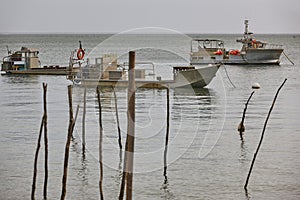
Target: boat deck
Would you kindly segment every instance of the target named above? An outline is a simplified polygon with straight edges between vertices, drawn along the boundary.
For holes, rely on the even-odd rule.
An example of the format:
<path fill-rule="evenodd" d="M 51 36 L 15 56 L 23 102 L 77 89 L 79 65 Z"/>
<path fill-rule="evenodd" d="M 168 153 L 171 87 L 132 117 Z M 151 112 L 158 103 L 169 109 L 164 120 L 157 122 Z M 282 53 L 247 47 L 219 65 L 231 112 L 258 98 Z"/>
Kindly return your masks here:
<path fill-rule="evenodd" d="M 3 75 L 7 74 L 7 75 L 11 74 L 22 75 L 65 75 L 63 76 L 70 75 L 75 75 L 79 72 L 79 68 L 74 68 L 73 67 L 72 72 L 64 67 L 65 68 L 51 68 L 53 69 L 47 68 L 36 68 L 24 70 L 6 70 L 5 73 L 1 74 Z"/>
<path fill-rule="evenodd" d="M 124 88 L 128 87 L 128 81 L 126 80 L 109 80 L 89 79 L 83 80 L 75 79 L 73 83 L 80 82 L 81 86 L 85 86 L 89 87 L 101 85 L 99 86 L 103 87 L 124 87 Z M 172 85 L 176 82 L 172 80 L 140 80 L 136 79 L 135 82 L 137 88 L 151 88 L 162 89 L 172 87 Z"/>

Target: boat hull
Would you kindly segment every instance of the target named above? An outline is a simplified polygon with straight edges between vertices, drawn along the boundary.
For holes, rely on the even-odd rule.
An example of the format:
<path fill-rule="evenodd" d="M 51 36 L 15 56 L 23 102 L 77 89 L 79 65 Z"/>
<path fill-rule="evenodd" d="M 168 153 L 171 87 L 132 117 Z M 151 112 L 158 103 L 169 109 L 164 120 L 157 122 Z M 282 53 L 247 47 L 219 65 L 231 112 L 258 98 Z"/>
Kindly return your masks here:
<path fill-rule="evenodd" d="M 237 55 L 228 55 L 228 57 L 222 58 L 214 56 L 211 56 L 207 54 L 207 57 L 203 59 L 204 58 L 198 59 L 192 59 L 191 62 L 192 65 L 199 65 L 206 64 L 215 63 L 234 64 L 244 65 L 251 64 L 276 64 L 276 65 L 280 64 L 280 57 L 283 51 L 283 49 L 247 49 L 247 50 Z"/>
<path fill-rule="evenodd" d="M 175 82 L 169 86 L 175 88 L 181 87 L 185 87 L 190 86 L 194 88 L 201 88 L 207 86 L 212 80 L 215 76 L 217 71 L 218 71 L 219 65 L 209 65 L 211 66 L 201 67 L 200 67 L 196 69 L 184 71 L 180 71 L 179 73 L 175 75 L 174 81 Z"/>
<path fill-rule="evenodd" d="M 146 80 L 136 79 L 135 82 L 137 88 L 179 88 L 183 87 L 202 88 L 208 85 L 212 80 L 215 76 L 217 71 L 218 71 L 219 65 L 210 65 L 212 66 L 201 67 L 197 69 L 176 72 L 178 73 L 174 75 L 174 80 Z M 102 87 L 128 87 L 128 80 L 113 80 L 93 79 L 87 78 L 89 79 L 83 79 L 75 79 L 74 82 L 75 84 L 79 84 L 83 86 L 96 86 L 98 85 Z"/>
<path fill-rule="evenodd" d="M 280 64 L 280 57 L 283 51 L 283 49 L 247 49 L 244 54 L 242 51 L 240 55 L 229 55 L 229 58 L 224 60 L 223 62 L 226 64 Z"/>

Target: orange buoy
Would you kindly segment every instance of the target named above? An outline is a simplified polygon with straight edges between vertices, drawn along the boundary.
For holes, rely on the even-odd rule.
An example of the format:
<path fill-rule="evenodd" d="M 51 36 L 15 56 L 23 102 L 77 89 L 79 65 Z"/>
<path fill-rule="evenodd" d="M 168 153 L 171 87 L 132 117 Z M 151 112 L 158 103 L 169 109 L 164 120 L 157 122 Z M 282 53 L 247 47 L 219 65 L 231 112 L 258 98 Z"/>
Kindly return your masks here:
<path fill-rule="evenodd" d="M 220 49 L 215 52 L 214 51 L 214 55 L 223 55 L 222 49 L 221 51 Z"/>
<path fill-rule="evenodd" d="M 240 55 L 240 51 L 238 50 L 232 50 L 228 53 L 231 55 Z"/>

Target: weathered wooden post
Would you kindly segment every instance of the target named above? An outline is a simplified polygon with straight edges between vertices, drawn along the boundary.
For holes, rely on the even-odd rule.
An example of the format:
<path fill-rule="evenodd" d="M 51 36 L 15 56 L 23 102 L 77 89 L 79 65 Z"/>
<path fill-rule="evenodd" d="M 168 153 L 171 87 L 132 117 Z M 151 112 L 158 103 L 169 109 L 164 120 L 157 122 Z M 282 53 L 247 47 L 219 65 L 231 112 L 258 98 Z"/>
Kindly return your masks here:
<path fill-rule="evenodd" d="M 114 97 L 116 116 L 117 125 L 118 133 L 118 142 L 120 150 L 122 149 L 122 144 L 121 135 L 121 131 L 119 123 L 118 108 L 117 103 L 117 99 L 114 87 L 112 86 Z"/>
<path fill-rule="evenodd" d="M 245 105 L 245 107 L 243 113 L 242 120 L 238 126 L 238 132 L 239 130 L 241 140 L 243 140 L 243 132 L 245 131 L 244 120 L 248 104 L 250 100 L 254 93 L 254 90 L 249 97 Z"/>
<path fill-rule="evenodd" d="M 41 137 L 43 128 L 44 121 L 44 117 L 43 115 L 41 123 L 40 128 L 38 139 L 37 146 L 35 154 L 34 165 L 33 182 L 32 184 L 31 199 L 34 200 L 35 198 L 36 180 L 37 174 L 37 165 L 38 157 L 40 146 Z"/>
<path fill-rule="evenodd" d="M 96 89 L 98 102 L 99 112 L 99 125 L 100 129 L 99 140 L 99 157 L 100 169 L 99 186 L 100 196 L 101 200 L 105 199 L 104 198 L 103 193 L 103 189 L 102 185 L 103 181 L 103 170 L 102 153 L 102 146 L 103 134 L 102 117 L 102 110 L 100 94 L 99 86 L 98 85 Z"/>
<path fill-rule="evenodd" d="M 34 200 L 35 198 L 36 181 L 37 173 L 37 165 L 39 150 L 41 145 L 40 145 L 42 133 L 45 122 L 45 116 L 46 100 L 47 84 L 43 83 L 43 91 L 44 113 L 42 117 L 42 121 L 41 122 L 39 134 L 37 144 L 36 153 L 35 151 L 34 168 L 33 179 L 31 195 L 31 199 Z"/>
<path fill-rule="evenodd" d="M 261 135 L 261 139 L 260 140 L 252 161 L 251 166 L 249 172 L 247 176 L 246 182 L 244 186 L 244 188 L 246 191 L 247 194 L 247 187 L 248 183 L 252 170 L 252 169 L 254 165 L 255 160 L 259 150 L 262 143 L 265 131 L 268 121 L 274 106 L 279 93 L 281 89 L 287 80 L 286 78 L 283 83 L 281 85 L 277 91 L 272 103 L 271 108 L 270 106 L 269 112 L 267 116 L 266 120 L 264 124 L 263 130 Z"/>
<path fill-rule="evenodd" d="M 64 200 L 66 195 L 66 185 L 67 181 L 68 165 L 69 153 L 70 143 L 71 141 L 74 124 L 73 112 L 72 99 L 72 87 L 70 84 L 68 87 L 69 111 L 69 123 L 67 139 L 65 149 L 64 166 L 63 176 L 62 183 L 62 187 L 61 200 Z"/>
<path fill-rule="evenodd" d="M 124 191 L 124 183 L 126 187 L 126 198 L 127 200 L 131 200 L 132 198 L 132 188 L 133 172 L 134 152 L 134 148 L 135 126 L 135 88 L 136 90 L 135 81 L 135 52 L 130 50 L 129 55 L 129 59 L 128 90 L 128 101 L 127 122 L 127 136 L 126 140 L 125 153 L 124 164 L 122 180 L 120 194 L 119 199 L 123 199 Z"/>
<path fill-rule="evenodd" d="M 76 109 L 74 122 L 72 128 L 72 130 L 74 130 L 75 124 L 77 120 L 78 115 L 80 107 L 79 104 L 78 104 Z M 73 135 L 73 131 L 72 133 L 72 137 L 70 138 L 74 139 Z"/>
<path fill-rule="evenodd" d="M 86 117 L 86 92 L 87 88 L 85 87 L 84 88 L 83 106 L 83 110 L 82 125 L 82 151 L 84 154 L 85 150 L 85 123 L 86 119 L 85 121 Z"/>
<path fill-rule="evenodd" d="M 47 199 L 47 193 L 48 175 L 48 145 L 47 128 L 47 100 L 46 96 L 47 90 L 47 84 L 45 83 L 43 83 L 44 97 L 43 95 L 44 105 L 44 115 L 43 119 L 44 135 L 45 155 L 45 167 L 44 184 L 44 188 L 43 193 L 44 199 Z"/>
<path fill-rule="evenodd" d="M 168 148 L 169 132 L 169 125 L 170 111 L 169 100 L 170 102 L 169 93 L 169 88 L 167 88 L 167 111 L 166 128 L 166 136 L 165 141 L 164 158 L 164 170 L 163 174 L 165 178 L 165 182 L 167 182 L 167 154 Z"/>

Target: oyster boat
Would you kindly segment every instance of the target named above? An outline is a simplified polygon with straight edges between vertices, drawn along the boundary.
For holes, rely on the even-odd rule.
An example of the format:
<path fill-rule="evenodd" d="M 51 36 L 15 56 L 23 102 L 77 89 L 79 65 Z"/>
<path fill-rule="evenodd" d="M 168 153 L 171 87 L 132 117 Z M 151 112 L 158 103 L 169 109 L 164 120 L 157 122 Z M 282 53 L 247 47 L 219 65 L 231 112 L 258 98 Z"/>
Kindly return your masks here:
<path fill-rule="evenodd" d="M 282 45 L 274 44 L 270 44 L 266 42 L 258 40 L 254 37 L 253 33 L 248 31 L 248 20 L 244 21 L 245 26 L 245 30 L 243 38 L 235 40 L 243 45 L 242 46 L 241 49 L 232 49 L 228 50 L 224 47 L 224 43 L 222 40 L 214 39 L 193 39 L 191 42 L 190 62 L 192 65 L 203 64 L 215 63 L 234 64 L 280 64 L 280 57 L 284 50 Z"/>

